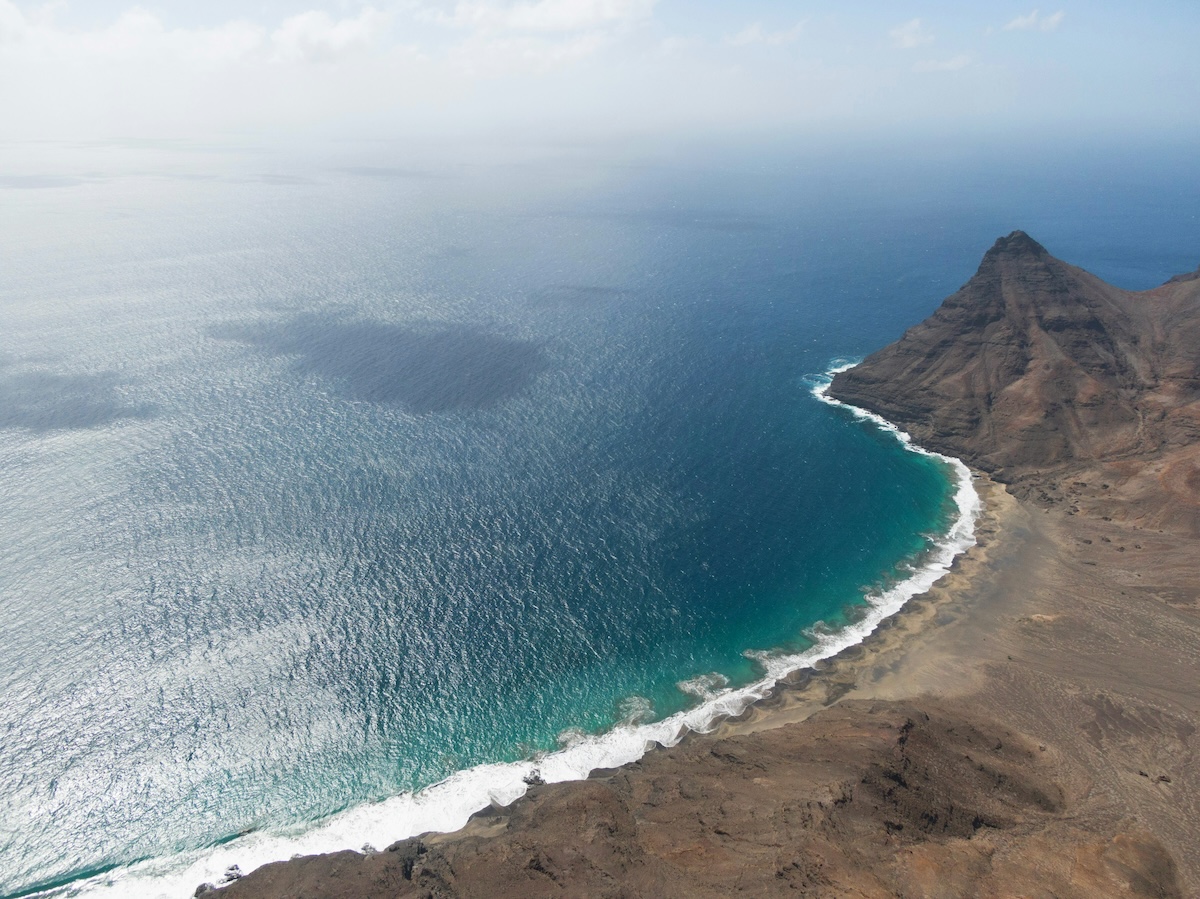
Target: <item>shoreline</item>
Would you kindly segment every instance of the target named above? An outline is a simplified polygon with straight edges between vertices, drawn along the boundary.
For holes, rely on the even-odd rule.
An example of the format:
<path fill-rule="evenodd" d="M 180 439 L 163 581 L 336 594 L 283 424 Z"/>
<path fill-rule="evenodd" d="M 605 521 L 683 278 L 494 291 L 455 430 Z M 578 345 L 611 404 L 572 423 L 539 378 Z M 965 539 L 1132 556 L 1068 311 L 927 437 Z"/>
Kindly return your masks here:
<path fill-rule="evenodd" d="M 512 806 L 482 810 L 460 831 L 401 841 L 382 853 L 345 852 L 274 864 L 225 888 L 230 899 L 275 899 L 305 889 L 330 898 L 379 896 L 370 885 L 400 865 L 402 888 L 385 895 L 504 896 L 560 895 L 545 871 L 585 892 L 598 888 L 597 871 L 643 872 L 643 895 L 723 895 L 750 876 L 749 851 L 765 865 L 777 848 L 810 838 L 805 828 L 862 803 L 881 765 L 893 765 L 914 722 L 937 730 L 920 759 L 947 748 L 933 779 L 918 783 L 916 767 L 901 769 L 916 800 L 934 804 L 898 831 L 904 811 L 888 813 L 877 803 L 818 843 L 823 875 L 839 889 L 808 885 L 819 896 L 860 888 L 863 895 L 908 895 L 894 885 L 923 877 L 963 886 L 953 895 L 1017 895 L 1049 890 L 1060 896 L 1194 896 L 1200 881 L 1200 779 L 1193 725 L 1200 713 L 1200 598 L 1187 535 L 1143 531 L 1134 526 L 1073 515 L 1065 504 L 1041 506 L 1015 497 L 985 475 L 976 477 L 985 501 L 976 543 L 932 589 L 913 599 L 866 640 L 775 689 L 770 696 L 708 733 L 689 733 L 673 748 L 658 748 L 624 768 L 595 770 L 586 781 L 535 786 Z M 973 833 L 914 833 L 927 817 L 980 806 L 987 825 Z M 978 769 L 1003 771 L 1003 780 L 963 781 L 992 749 L 997 757 Z M 858 884 L 863 872 L 901 879 L 879 893 Z M 1023 783 L 1016 797 L 989 811 L 999 783 Z M 775 892 L 783 875 L 766 864 L 767 879 L 754 889 Z M 964 734 L 985 735 L 964 751 L 954 742 Z M 656 882 L 658 865 L 681 879 Z M 959 785 L 946 799 L 945 779 Z M 773 812 L 769 803 L 793 803 Z"/>
<path fill-rule="evenodd" d="M 857 701 L 900 702 L 931 699 L 965 716 L 979 714 L 1017 730 L 1055 760 L 1071 821 L 1061 828 L 1095 854 L 1131 838 L 1166 847 L 1179 890 L 1146 895 L 1200 895 L 1200 750 L 1195 739 L 1200 711 L 1200 565 L 1191 536 L 1078 514 L 1071 501 L 1034 502 L 1013 496 L 1002 484 L 975 472 L 985 503 L 978 524 L 979 540 L 930 591 L 915 598 L 862 643 L 831 659 L 802 684 L 791 684 L 714 733 L 717 738 L 745 737 L 776 730 L 795 731 L 824 709 Z"/>
<path fill-rule="evenodd" d="M 973 519 L 976 544 L 955 555 L 951 565 L 928 590 L 910 597 L 895 611 L 879 619 L 861 640 L 781 676 L 762 698 L 753 701 L 740 712 L 716 719 L 716 726 L 710 730 L 687 729 L 675 743 L 651 745 L 640 758 L 620 766 L 594 769 L 582 780 L 537 784 L 536 789 L 603 779 L 637 765 L 648 756 L 688 744 L 701 744 L 785 728 L 802 723 L 818 712 L 848 698 L 863 698 L 870 691 L 856 682 L 878 665 L 881 658 L 899 651 L 907 651 L 906 644 L 916 636 L 932 637 L 948 621 L 937 621 L 939 613 L 964 599 L 962 594 L 986 581 L 1000 556 L 1016 550 L 1008 519 L 1016 513 L 1017 501 L 985 473 L 968 469 L 980 501 Z M 462 838 L 495 836 L 509 812 L 527 797 L 520 796 L 511 804 L 480 809 L 460 829 L 448 832 L 430 831 L 418 836 L 428 845 L 443 845 Z M 877 418 L 866 412 L 864 417 Z"/>
<path fill-rule="evenodd" d="M 1019 552 L 1026 537 L 1012 533 L 1021 514 L 1017 502 L 984 472 L 972 471 L 973 483 L 981 501 L 975 521 L 976 543 L 957 556 L 948 571 L 929 589 L 912 597 L 897 611 L 880 621 L 876 628 L 861 641 L 780 682 L 775 691 L 739 715 L 725 719 L 711 735 L 717 737 L 744 735 L 797 723 L 845 698 L 896 698 L 909 692 L 898 685 L 899 675 L 891 668 L 898 659 L 913 652 L 912 640 L 934 641 L 939 630 L 957 618 L 988 584 L 998 568 Z"/>
<path fill-rule="evenodd" d="M 491 809 L 459 834 L 401 841 L 384 853 L 348 854 L 271 866 L 230 887 L 231 897 L 275 898 L 307 891 L 330 897 L 527 897 L 563 895 L 773 895 L 792 890 L 828 896 L 1030 895 L 1184 897 L 1200 894 L 1200 561 L 1200 467 L 1195 453 L 1195 278 L 1175 279 L 1146 295 L 1122 291 L 1054 258 L 1025 232 L 1015 231 L 993 244 L 973 277 L 931 316 L 852 371 L 833 372 L 839 404 L 859 403 L 880 414 L 850 410 L 909 441 L 889 420 L 905 423 L 917 438 L 996 473 L 1007 487 L 979 479 L 988 501 L 974 546 L 867 634 L 736 717 L 627 765 L 573 784 L 538 785 L 510 809 Z"/>
<path fill-rule="evenodd" d="M 941 571 L 925 589 L 911 594 L 892 606 L 892 610 L 871 620 L 870 628 L 860 639 L 808 664 L 797 666 L 780 675 L 767 693 L 738 713 L 719 718 L 712 730 L 695 730 L 685 733 L 719 737 L 746 734 L 798 722 L 849 694 L 853 677 L 873 655 L 896 648 L 900 641 L 937 625 L 933 611 L 951 602 L 955 588 L 960 592 L 976 579 L 987 577 L 988 559 L 1007 548 L 996 544 L 1006 538 L 1007 517 L 1014 515 L 1014 500 L 984 472 L 969 468 L 962 460 L 917 445 L 904 429 L 863 408 L 827 395 L 833 375 L 854 368 L 859 362 L 838 362 L 813 384 L 810 392 L 822 403 L 845 411 L 858 421 L 866 421 L 895 438 L 905 450 L 945 462 L 957 480 L 955 500 L 959 513 L 942 539 L 943 549 L 952 551 L 946 564 L 926 566 Z M 899 589 L 919 580 L 920 571 L 891 589 Z M 828 695 L 823 700 L 810 695 L 825 687 Z"/>
<path fill-rule="evenodd" d="M 865 646 L 894 631 L 894 620 L 954 571 L 960 559 L 977 546 L 978 521 L 985 513 L 975 474 L 960 460 L 916 445 L 904 430 L 871 412 L 825 395 L 835 374 L 858 364 L 841 362 L 807 383 L 811 394 L 819 403 L 836 408 L 893 436 L 903 450 L 945 462 L 957 512 L 947 531 L 930 545 L 921 564 L 908 577 L 876 593 L 863 596 L 862 617 L 819 638 L 811 648 L 799 653 L 745 652 L 763 668 L 759 679 L 738 687 L 724 689 L 695 706 L 650 723 L 618 724 L 603 733 L 587 735 L 577 743 L 525 760 L 484 765 L 466 769 L 421 790 L 354 807 L 292 834 L 251 834 L 248 841 L 238 841 L 187 853 L 194 860 L 182 871 L 170 869 L 171 858 L 155 859 L 109 872 L 99 880 L 73 882 L 81 896 L 105 895 L 114 890 L 143 899 L 167 899 L 177 885 L 226 884 L 233 866 L 243 875 L 298 855 L 321 856 L 361 847 L 369 850 L 404 839 L 431 834 L 448 838 L 471 829 L 475 818 L 518 803 L 533 785 L 584 782 L 596 775 L 636 763 L 650 753 L 661 752 L 693 738 L 742 733 L 745 721 L 762 719 L 764 710 L 809 680 L 860 655 Z"/>

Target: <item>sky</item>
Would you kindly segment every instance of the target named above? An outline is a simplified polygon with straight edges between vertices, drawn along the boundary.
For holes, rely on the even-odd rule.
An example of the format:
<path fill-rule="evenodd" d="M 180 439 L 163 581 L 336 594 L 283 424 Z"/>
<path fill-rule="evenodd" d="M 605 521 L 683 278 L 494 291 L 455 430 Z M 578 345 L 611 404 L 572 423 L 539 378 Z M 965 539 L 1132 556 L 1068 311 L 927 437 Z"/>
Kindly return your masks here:
<path fill-rule="evenodd" d="M 1200 5 L 1191 0 L 1033 5 L 1029 2 L 808 2 L 804 0 L 529 0 L 284 0 L 128 3 L 123 0 L 0 1 L 0 140 L 173 139 L 239 135 L 299 134 L 396 139 L 410 135 L 508 132 L 571 140 L 606 135 L 789 130 L 817 134 L 971 133 L 1001 135 L 1041 129 L 1087 132 L 1149 131 L 1194 136 L 1200 132 L 1200 55 L 1193 51 L 1200 28 Z"/>

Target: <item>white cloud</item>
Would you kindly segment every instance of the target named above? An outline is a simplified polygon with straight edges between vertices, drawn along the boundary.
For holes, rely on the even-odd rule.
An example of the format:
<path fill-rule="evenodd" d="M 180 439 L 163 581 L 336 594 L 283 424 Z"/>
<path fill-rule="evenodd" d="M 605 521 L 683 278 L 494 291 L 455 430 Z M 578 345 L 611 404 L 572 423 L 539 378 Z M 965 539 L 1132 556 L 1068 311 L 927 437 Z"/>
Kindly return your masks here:
<path fill-rule="evenodd" d="M 287 18 L 271 36 L 271 41 L 276 51 L 277 58 L 285 60 L 331 61 L 370 46 L 386 24 L 387 16 L 371 7 L 365 7 L 357 17 L 334 20 L 325 12 L 312 10 Z"/>
<path fill-rule="evenodd" d="M 452 13 L 434 16 L 437 20 L 453 26 L 487 30 L 504 30 L 534 32 L 574 32 L 618 26 L 649 18 L 657 0 L 526 0 L 514 3 L 491 0 L 462 0 L 455 5 Z"/>
<path fill-rule="evenodd" d="M 971 59 L 967 54 L 960 54 L 943 60 L 923 60 L 914 64 L 913 69 L 917 72 L 937 72 L 958 71 L 970 65 Z"/>
<path fill-rule="evenodd" d="M 487 0 L 457 0 L 452 7 L 417 1 L 414 13 L 419 20 L 466 31 L 467 35 L 444 48 L 444 59 L 454 72 L 470 78 L 486 78 L 522 73 L 542 74 L 571 65 L 596 54 L 613 43 L 627 28 L 651 18 L 657 0 Z"/>
<path fill-rule="evenodd" d="M 664 38 L 659 42 L 657 51 L 660 56 L 670 56 L 702 45 L 703 41 L 697 37 L 691 36 L 672 35 Z"/>
<path fill-rule="evenodd" d="M 177 62 L 196 62 L 220 64 L 252 54 L 263 45 L 265 29 L 246 21 L 235 20 L 214 28 L 170 29 L 156 15 L 143 9 L 133 8 L 123 13 L 109 25 L 92 30 L 63 29 L 56 26 L 52 15 L 38 14 L 25 17 L 14 3 L 0 0 L 0 46 L 5 47 L 6 58 L 45 62 L 56 61 L 75 66 L 117 61 L 130 64 L 140 59 L 167 59 Z"/>
<path fill-rule="evenodd" d="M 771 31 L 765 30 L 760 22 L 753 22 L 736 34 L 728 37 L 727 42 L 735 46 L 746 46 L 756 44 L 763 44 L 773 46 L 785 45 L 794 41 L 801 36 L 807 21 L 799 21 L 792 28 L 778 31 Z"/>
<path fill-rule="evenodd" d="M 28 9 L 25 14 L 33 23 L 41 25 L 52 25 L 56 16 L 61 12 L 67 10 L 68 6 L 67 0 L 50 0 L 39 5 Z"/>
<path fill-rule="evenodd" d="M 0 0 L 0 46 L 14 42 L 20 38 L 27 27 L 25 18 L 18 7 L 11 3 Z"/>
<path fill-rule="evenodd" d="M 387 20 L 370 6 L 341 19 L 310 10 L 267 25 L 237 19 L 212 27 L 174 27 L 146 9 L 133 8 L 102 24 L 85 27 L 62 25 L 52 15 L 24 14 L 14 2 L 0 0 L 0 99 L 6 135 L 27 137 L 140 135 L 179 136 L 298 127 L 423 101 L 434 103 L 454 87 L 430 86 L 425 66 L 408 47 L 376 40 Z"/>
<path fill-rule="evenodd" d="M 1180 54 L 1181 77 L 1163 83 L 1136 61 L 1160 52 L 1148 42 L 1119 67 L 1087 45 L 1063 47 L 1062 65 L 1048 73 L 1034 67 L 1018 43 L 989 41 L 987 62 L 970 44 L 957 42 L 932 18 L 901 20 L 886 10 L 837 19 L 812 19 L 806 27 L 756 14 L 730 21 L 712 4 L 670 4 L 641 0 L 283 0 L 242 5 L 232 21 L 186 12 L 168 0 L 113 0 L 54 9 L 55 0 L 0 0 L 0 143 L 27 139 L 113 137 L 210 137 L 314 133 L 354 136 L 488 133 L 613 135 L 711 128 L 728 132 L 745 124 L 896 123 L 1050 119 L 1069 108 L 1107 123 L 1117 117 L 1111 97 L 1121 95 L 1124 114 L 1171 109 L 1176 120 L 1190 121 L 1196 61 Z M 1028 12 L 1010 25 L 1032 37 L 1065 25 L 1064 15 L 1017 6 L 992 21 L 997 35 L 1018 8 Z M 1160 41 L 1183 53 L 1184 29 L 1163 27 Z M 896 79 L 898 58 L 909 75 Z"/>
<path fill-rule="evenodd" d="M 1061 10 L 1047 16 L 1041 16 L 1038 9 L 1034 9 L 1029 14 L 1016 17 L 1003 26 L 1004 30 L 1037 30 L 1048 32 L 1057 29 L 1065 17 L 1065 12 Z"/>
<path fill-rule="evenodd" d="M 446 57 L 453 70 L 469 77 L 492 77 L 523 73 L 543 74 L 592 56 L 608 43 L 608 38 L 602 33 L 586 32 L 581 34 L 555 40 L 526 35 L 500 36 L 476 35 L 452 47 Z"/>
<path fill-rule="evenodd" d="M 915 18 L 894 28 L 888 33 L 894 45 L 903 49 L 912 49 L 933 42 L 934 37 L 925 30 L 920 18 Z"/>

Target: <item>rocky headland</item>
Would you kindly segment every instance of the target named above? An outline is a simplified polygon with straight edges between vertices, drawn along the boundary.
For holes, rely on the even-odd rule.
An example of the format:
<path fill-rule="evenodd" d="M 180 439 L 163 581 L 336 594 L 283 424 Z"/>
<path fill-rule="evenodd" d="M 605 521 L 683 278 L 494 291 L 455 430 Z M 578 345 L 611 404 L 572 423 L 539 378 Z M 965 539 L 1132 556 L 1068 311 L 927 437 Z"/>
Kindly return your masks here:
<path fill-rule="evenodd" d="M 1086 485 L 1088 509 L 1122 520 L 1200 535 L 1200 272 L 1177 276 L 1155 290 L 1126 292 L 1054 257 L 1025 233 L 1018 231 L 998 240 L 985 256 L 976 274 L 928 319 L 910 329 L 902 338 L 834 379 L 830 395 L 871 410 L 904 427 L 918 443 L 958 457 L 1014 488 L 1015 495 L 1047 501 L 1069 498 L 1075 483 Z"/>
<path fill-rule="evenodd" d="M 914 600 L 861 645 L 787 685 L 738 720 L 581 783 L 536 786 L 514 806 L 481 812 L 462 832 L 401 841 L 383 851 L 309 857 L 266 866 L 221 889 L 222 899 L 465 897 L 809 895 L 835 897 L 1186 897 L 1200 895 L 1200 437 L 1200 271 L 1139 294 L 1121 290 L 1055 258 L 1027 235 L 1015 231 L 988 251 L 976 275 L 929 319 L 833 381 L 831 395 L 876 412 L 908 430 L 919 443 L 963 459 L 975 469 L 986 506 L 978 542 L 929 593 Z"/>

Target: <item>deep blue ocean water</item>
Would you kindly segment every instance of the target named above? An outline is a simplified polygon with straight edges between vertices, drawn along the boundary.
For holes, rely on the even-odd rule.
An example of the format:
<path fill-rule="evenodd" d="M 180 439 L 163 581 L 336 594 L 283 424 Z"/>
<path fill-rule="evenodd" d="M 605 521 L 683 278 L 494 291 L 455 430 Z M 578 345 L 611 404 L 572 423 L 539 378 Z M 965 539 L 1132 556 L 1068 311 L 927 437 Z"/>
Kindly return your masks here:
<path fill-rule="evenodd" d="M 0 183 L 0 624 L 0 894 L 188 895 L 217 858 L 254 860 L 440 824 L 438 799 L 414 807 L 395 800 L 462 771 L 529 758 L 625 723 L 656 722 L 763 675 L 762 653 L 798 653 L 861 615 L 863 597 L 905 579 L 955 519 L 953 473 L 812 395 L 813 376 L 893 340 L 966 280 L 993 239 L 1020 226 L 1058 255 L 1124 287 L 1147 288 L 1200 262 L 1200 182 L 1186 154 L 1087 151 L 1006 155 L 985 148 L 946 155 L 824 154 L 776 146 L 627 158 L 563 151 L 533 158 L 413 164 L 394 150 L 309 154 L 141 147 L 61 148 L 51 163 L 27 154 Z M 303 842 L 333 815 L 321 843 Z"/>

